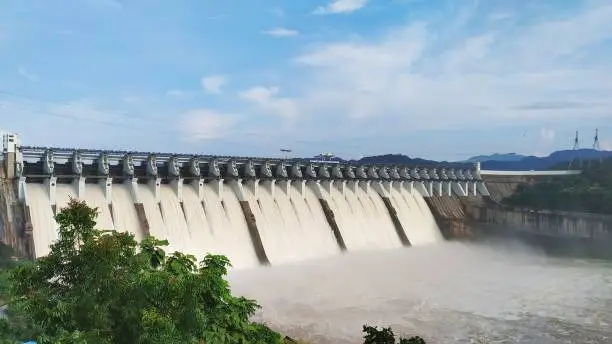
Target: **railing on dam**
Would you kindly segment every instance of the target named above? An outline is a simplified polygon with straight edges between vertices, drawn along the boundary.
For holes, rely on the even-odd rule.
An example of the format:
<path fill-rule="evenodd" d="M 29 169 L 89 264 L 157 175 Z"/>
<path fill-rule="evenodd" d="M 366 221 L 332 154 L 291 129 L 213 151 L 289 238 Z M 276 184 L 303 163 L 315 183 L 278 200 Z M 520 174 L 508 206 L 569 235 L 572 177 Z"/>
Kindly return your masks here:
<path fill-rule="evenodd" d="M 501 176 L 562 176 L 577 175 L 583 172 L 580 170 L 559 170 L 537 171 L 533 170 L 525 171 L 512 171 L 490 170 L 480 170 L 480 175 Z"/>
<path fill-rule="evenodd" d="M 452 163 L 431 166 L 345 163 L 330 161 L 297 158 L 289 159 L 160 153 L 22 146 L 16 146 L 13 164 L 6 169 L 14 172 L 8 174 L 32 182 L 40 182 L 51 177 L 61 183 L 78 178 L 85 178 L 90 182 L 95 179 L 112 179 L 114 183 L 132 179 L 144 180 L 159 179 L 162 183 L 177 179 L 198 180 L 208 181 L 213 180 L 277 180 L 352 181 L 368 183 L 383 183 L 389 188 L 396 184 L 408 185 L 428 197 L 433 195 L 448 196 L 489 195 L 476 165 Z"/>

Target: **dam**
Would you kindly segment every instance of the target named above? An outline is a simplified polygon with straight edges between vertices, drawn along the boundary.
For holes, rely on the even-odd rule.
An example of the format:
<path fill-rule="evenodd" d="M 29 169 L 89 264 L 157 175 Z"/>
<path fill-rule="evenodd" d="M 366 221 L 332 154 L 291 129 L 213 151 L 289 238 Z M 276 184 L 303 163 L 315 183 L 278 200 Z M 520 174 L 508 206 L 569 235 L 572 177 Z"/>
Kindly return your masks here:
<path fill-rule="evenodd" d="M 98 209 L 97 227 L 101 229 L 131 232 L 138 241 L 148 235 L 169 241 L 169 252 L 177 251 L 192 254 L 200 260 L 206 253 L 225 254 L 236 268 L 288 263 L 334 255 L 347 251 L 395 248 L 433 244 L 444 240 L 436 221 L 425 199 L 431 197 L 464 197 L 489 194 L 480 174 L 479 165 L 451 163 L 437 166 L 369 165 L 322 160 L 216 156 L 22 146 L 16 134 L 5 134 L 3 138 L 3 168 L 0 180 L 0 239 L 22 254 L 31 258 L 46 256 L 59 231 L 53 217 L 74 197 Z"/>

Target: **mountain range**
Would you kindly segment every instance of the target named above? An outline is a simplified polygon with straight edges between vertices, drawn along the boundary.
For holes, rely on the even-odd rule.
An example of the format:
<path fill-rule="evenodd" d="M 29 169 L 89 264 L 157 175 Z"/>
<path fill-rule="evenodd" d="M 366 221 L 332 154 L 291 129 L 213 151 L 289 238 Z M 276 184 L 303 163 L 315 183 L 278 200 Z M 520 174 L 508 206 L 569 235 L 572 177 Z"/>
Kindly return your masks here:
<path fill-rule="evenodd" d="M 556 151 L 545 157 L 527 156 L 514 153 L 483 155 L 474 156 L 464 161 L 456 161 L 453 163 L 473 163 L 480 161 L 482 169 L 515 171 L 526 170 L 546 170 L 565 163 L 570 168 L 570 162 L 577 160 L 588 160 L 612 158 L 612 151 L 606 151 L 590 149 L 580 149 L 576 150 L 564 150 Z M 438 161 L 419 158 L 413 158 L 400 154 L 385 154 L 387 155 L 370 156 L 346 162 L 351 162 L 369 164 L 373 163 L 392 164 L 403 164 L 426 165 L 441 163 L 450 163 L 447 161 Z M 338 157 L 334 157 L 333 160 L 338 161 L 347 161 Z M 317 158 L 323 158 L 319 156 Z"/>

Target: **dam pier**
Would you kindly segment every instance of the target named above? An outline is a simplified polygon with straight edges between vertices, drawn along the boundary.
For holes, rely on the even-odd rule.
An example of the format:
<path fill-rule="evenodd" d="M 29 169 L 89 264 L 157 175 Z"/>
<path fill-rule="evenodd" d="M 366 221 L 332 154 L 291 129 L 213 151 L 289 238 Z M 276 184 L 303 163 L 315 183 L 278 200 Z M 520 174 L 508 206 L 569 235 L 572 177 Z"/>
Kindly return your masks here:
<path fill-rule="evenodd" d="M 199 260 L 207 253 L 225 254 L 237 267 L 285 263 L 336 254 L 346 251 L 426 245 L 444 240 L 425 198 L 484 196 L 489 194 L 478 165 L 456 164 L 425 166 L 353 164 L 303 159 L 288 159 L 74 149 L 22 146 L 16 134 L 6 134 L 3 138 L 3 168 L 0 180 L 0 239 L 31 259 L 46 255 L 52 242 L 57 239 L 57 225 L 53 217 L 74 197 L 99 210 L 97 221 L 98 228 L 130 232 L 139 240 L 148 235 L 170 241 L 169 250 L 194 254 Z"/>

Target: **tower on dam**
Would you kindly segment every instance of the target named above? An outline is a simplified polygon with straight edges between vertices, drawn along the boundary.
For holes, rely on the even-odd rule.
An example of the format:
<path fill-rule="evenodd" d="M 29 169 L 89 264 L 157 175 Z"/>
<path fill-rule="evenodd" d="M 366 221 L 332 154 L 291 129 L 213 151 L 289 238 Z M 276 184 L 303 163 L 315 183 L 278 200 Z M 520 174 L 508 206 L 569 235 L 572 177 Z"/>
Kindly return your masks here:
<path fill-rule="evenodd" d="M 1 191 L 2 240 L 33 258 L 46 255 L 50 245 L 57 237 L 57 225 L 53 217 L 74 197 L 98 209 L 97 223 L 99 228 L 131 232 L 138 240 L 149 234 L 170 241 L 170 249 L 193 254 L 200 259 L 207 252 L 227 255 L 236 267 L 290 262 L 355 250 L 380 249 L 433 243 L 443 239 L 424 197 L 434 196 L 451 197 L 489 194 L 479 174 L 479 166 L 455 164 L 425 166 L 357 164 L 305 159 L 287 159 L 74 149 L 22 146 L 17 135 L 5 133 L 3 154 L 4 168 L 3 187 Z"/>

